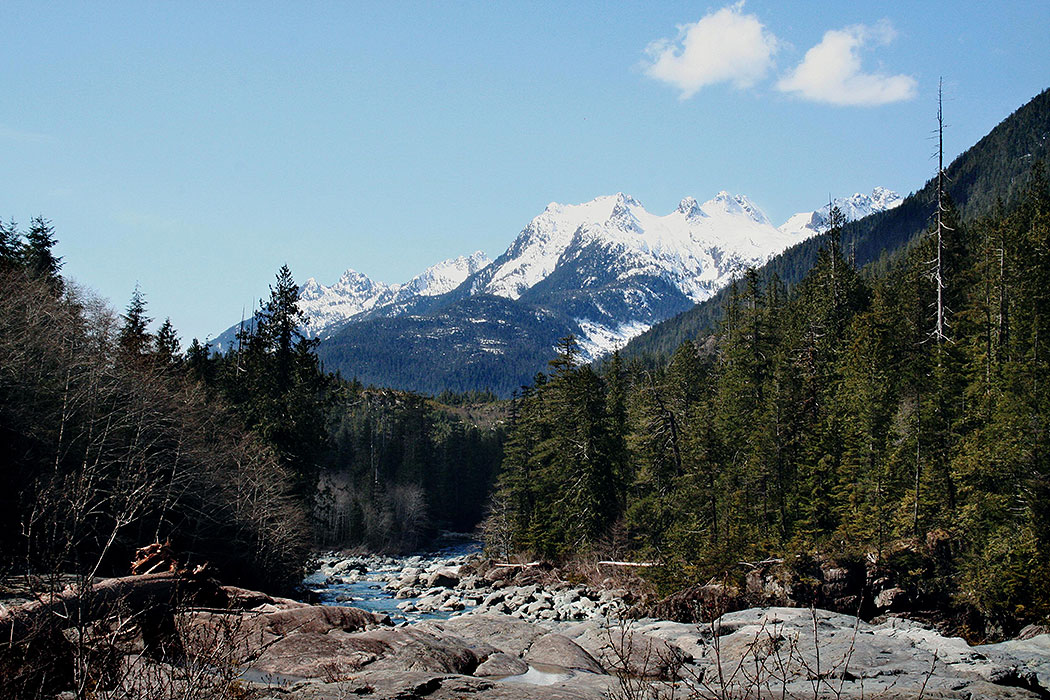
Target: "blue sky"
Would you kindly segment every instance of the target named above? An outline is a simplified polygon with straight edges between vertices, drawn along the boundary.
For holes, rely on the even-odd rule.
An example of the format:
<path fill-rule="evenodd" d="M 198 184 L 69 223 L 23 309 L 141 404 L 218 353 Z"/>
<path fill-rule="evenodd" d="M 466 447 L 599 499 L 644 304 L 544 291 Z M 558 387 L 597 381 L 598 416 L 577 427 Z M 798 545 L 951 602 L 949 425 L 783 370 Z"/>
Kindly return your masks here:
<path fill-rule="evenodd" d="M 333 283 L 347 266 L 386 282 L 404 281 L 439 260 L 481 249 L 494 258 L 549 201 L 573 203 L 622 190 L 656 213 L 667 213 L 687 194 L 703 201 L 723 189 L 749 195 L 776 223 L 828 199 L 883 185 L 907 194 L 931 176 L 937 81 L 944 76 L 948 157 L 962 151 L 1050 83 L 1050 2 L 785 2 L 750 0 L 745 4 L 552 2 L 308 3 L 47 3 L 4 0 L 0 10 L 0 217 L 24 223 L 39 213 L 53 220 L 66 273 L 124 307 L 138 281 L 155 317 L 170 316 L 185 340 L 219 333 L 263 295 L 281 263 L 288 263 L 297 279 Z"/>

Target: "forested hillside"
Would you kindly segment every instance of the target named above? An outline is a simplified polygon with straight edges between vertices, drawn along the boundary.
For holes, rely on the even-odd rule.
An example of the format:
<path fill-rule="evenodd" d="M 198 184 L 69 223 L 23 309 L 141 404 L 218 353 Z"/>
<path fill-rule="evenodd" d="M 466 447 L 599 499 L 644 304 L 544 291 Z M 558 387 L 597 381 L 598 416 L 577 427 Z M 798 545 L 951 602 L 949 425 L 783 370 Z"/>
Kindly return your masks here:
<path fill-rule="evenodd" d="M 1005 119 L 980 141 L 956 158 L 945 170 L 946 189 L 962 217 L 969 219 L 992 214 L 1000 202 L 1008 204 L 1017 200 L 1031 165 L 1038 160 L 1050 158 L 1050 90 L 1046 90 Z M 936 184 L 932 178 L 923 188 L 907 197 L 902 204 L 890 210 L 876 213 L 843 226 L 839 243 L 846 257 L 860 267 L 868 266 L 884 271 L 901 251 L 913 244 L 926 228 L 934 211 Z M 647 355 L 668 358 L 681 343 L 712 332 L 722 317 L 731 291 L 725 287 L 718 294 L 687 311 L 661 323 L 629 342 L 622 352 L 624 357 Z M 767 283 L 775 275 L 787 290 L 801 280 L 816 263 L 821 244 L 818 239 L 811 239 L 788 249 L 761 268 L 760 275 Z"/>
<path fill-rule="evenodd" d="M 614 359 L 601 369 L 578 363 L 572 339 L 565 339 L 559 359 L 516 402 L 488 533 L 495 546 L 556 556 L 586 548 L 659 562 L 663 585 L 671 589 L 734 571 L 738 561 L 799 554 L 863 558 L 898 567 L 914 601 L 971 614 L 971 624 L 1011 629 L 1050 614 L 1050 397 L 1050 352 L 1050 193 L 1044 168 L 1032 167 L 1012 208 L 963 222 L 945 196 L 942 238 L 929 231 L 879 275 L 862 278 L 843 247 L 841 221 L 820 240 L 814 267 L 789 292 L 775 277 L 768 282 L 754 269 L 729 289 L 713 352 L 701 353 L 693 342 L 682 343 L 664 367 Z"/>
<path fill-rule="evenodd" d="M 309 555 L 319 542 L 334 546 L 365 544 L 381 550 L 417 547 L 441 527 L 469 530 L 482 518 L 485 499 L 502 456 L 498 407 L 478 412 L 471 403 L 493 397 L 444 394 L 448 407 L 418 395 L 374 390 L 324 374 L 315 352 L 316 342 L 301 337 L 297 287 L 288 268 L 282 266 L 254 324 L 242 330 L 236 348 L 217 356 L 195 339 L 184 353 L 176 331 L 167 319 L 153 333 L 145 295 L 137 288 L 123 314 L 116 314 L 90 292 L 63 278 L 50 222 L 38 217 L 23 234 L 15 224 L 0 224 L 0 456 L 9 482 L 0 495 L 0 577 L 16 574 L 124 575 L 136 547 L 167 540 L 185 566 L 207 564 L 225 580 L 279 591 L 299 584 Z"/>
<path fill-rule="evenodd" d="M 541 308 L 491 295 L 475 295 L 428 314 L 366 320 L 352 325 L 322 343 L 318 351 L 327 366 L 334 367 L 366 384 L 398 387 L 431 394 L 447 391 L 462 392 L 475 391 L 480 387 L 508 397 L 522 385 L 529 382 L 551 352 L 551 341 L 577 329 L 576 324 Z"/>
<path fill-rule="evenodd" d="M 277 443 L 246 425 L 224 401 L 209 396 L 205 387 L 187 376 L 174 331 L 166 322 L 154 336 L 146 331 L 145 301 L 137 291 L 124 316 L 117 316 L 92 294 L 60 278 L 51 224 L 38 217 L 23 238 L 13 224 L 0 229 L 0 407 L 0 451 L 6 482 L 0 497 L 0 575 L 72 573 L 85 576 L 125 574 L 135 548 L 167 538 L 192 566 L 209 562 L 229 580 L 279 589 L 294 586 L 309 552 L 308 509 L 296 492 L 295 462 L 283 458 Z"/>
<path fill-rule="evenodd" d="M 472 420 L 470 404 L 454 409 L 417 394 L 392 390 L 368 388 L 349 382 L 340 394 L 331 429 L 331 449 L 320 485 L 319 519 L 322 544 L 341 547 L 364 546 L 375 551 L 412 551 L 424 545 L 436 527 L 462 532 L 471 532 L 485 516 L 487 502 L 502 457 L 503 423 L 499 406 L 490 403 L 484 420 Z M 457 397 L 446 393 L 445 400 L 456 401 Z"/>

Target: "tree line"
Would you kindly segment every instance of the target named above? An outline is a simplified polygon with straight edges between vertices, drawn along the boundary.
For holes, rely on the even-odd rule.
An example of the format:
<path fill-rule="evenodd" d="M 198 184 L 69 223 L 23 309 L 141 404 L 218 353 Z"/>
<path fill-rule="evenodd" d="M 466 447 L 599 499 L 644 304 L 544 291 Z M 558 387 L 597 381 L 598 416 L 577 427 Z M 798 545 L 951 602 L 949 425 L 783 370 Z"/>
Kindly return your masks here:
<path fill-rule="evenodd" d="M 93 294 L 60 276 L 61 260 L 54 255 L 54 231 L 49 222 L 38 216 L 24 236 L 13 224 L 4 225 L 0 241 L 0 274 L 4 291 L 0 314 L 0 445 L 7 483 L 0 494 L 0 571 L 5 574 L 75 573 L 86 577 L 124 572 L 136 547 L 169 538 L 178 550 L 192 554 L 198 564 L 209 561 L 232 581 L 287 587 L 296 582 L 309 545 L 308 514 L 290 490 L 288 470 L 275 450 L 186 375 L 170 322 L 153 335 L 146 332 L 145 301 L 137 291 L 124 315 L 118 316 Z"/>
<path fill-rule="evenodd" d="M 1044 169 L 1037 164 L 1016 204 L 962 224 L 947 195 L 935 204 L 942 222 L 903 254 L 889 271 L 863 276 L 840 250 L 842 215 L 835 211 L 812 270 L 788 293 L 775 277 L 765 282 L 754 269 L 732 284 L 714 340 L 684 342 L 665 365 L 614 358 L 599 368 L 580 363 L 572 337 L 562 342 L 558 359 L 514 400 L 502 471 L 487 525 L 488 538 L 498 548 L 559 556 L 589 548 L 660 561 L 665 585 L 676 587 L 711 579 L 742 559 L 801 553 L 880 557 L 935 540 L 949 553 L 936 571 L 914 572 L 953 604 L 994 620 L 1037 620 L 1050 613 L 1050 351 L 1050 194 Z"/>
<path fill-rule="evenodd" d="M 396 400 L 372 400 L 389 394 L 325 373 L 316 355 L 316 341 L 300 334 L 304 319 L 298 305 L 298 288 L 287 266 L 282 267 L 252 323 L 242 328 L 234 347 L 219 355 L 195 338 L 185 350 L 169 318 L 154 327 L 145 296 L 137 286 L 123 314 L 117 314 L 90 291 L 62 277 L 52 223 L 38 216 L 24 233 L 14 223 L 0 224 L 0 455 L 8 482 L 0 497 L 0 575 L 64 572 L 86 576 L 123 574 L 136 547 L 167 540 L 189 566 L 208 562 L 224 580 L 267 589 L 291 589 L 301 580 L 310 552 L 320 543 L 333 546 L 415 547 L 441 527 L 471 528 L 481 517 L 487 488 L 502 457 L 500 427 L 494 422 L 478 427 L 432 399 L 398 392 Z M 447 396 L 449 403 L 468 403 L 473 397 Z"/>

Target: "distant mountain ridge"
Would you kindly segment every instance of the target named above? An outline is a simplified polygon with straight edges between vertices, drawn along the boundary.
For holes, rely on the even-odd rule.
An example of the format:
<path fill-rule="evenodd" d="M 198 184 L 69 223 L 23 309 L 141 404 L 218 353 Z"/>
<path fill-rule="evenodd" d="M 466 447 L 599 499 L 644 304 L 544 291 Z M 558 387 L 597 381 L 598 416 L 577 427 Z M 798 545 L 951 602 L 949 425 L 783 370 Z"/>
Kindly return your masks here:
<path fill-rule="evenodd" d="M 875 213 L 895 208 L 903 202 L 903 198 L 897 193 L 882 187 L 876 187 L 870 195 L 857 193 L 849 197 L 838 198 L 813 212 L 797 214 L 791 217 L 779 229 L 784 232 L 798 234 L 808 230 L 813 235 L 824 232 L 828 225 L 828 215 L 832 207 L 837 207 L 848 221 L 855 221 Z"/>
<path fill-rule="evenodd" d="M 687 196 L 667 215 L 650 214 L 639 201 L 623 192 L 572 205 L 552 202 L 523 228 L 503 254 L 491 261 L 482 251 L 441 262 L 405 283 L 386 285 L 350 268 L 331 286 L 310 278 L 301 287 L 300 305 L 309 319 L 302 332 L 322 340 L 319 351 L 328 368 L 373 384 L 423 391 L 486 389 L 508 394 L 545 367 L 557 340 L 570 332 L 577 336 L 585 359 L 594 359 L 619 347 L 651 326 L 708 298 L 747 267 L 761 265 L 777 253 L 818 233 L 828 207 L 794 216 L 779 229 L 748 197 L 723 191 L 702 204 Z M 870 195 L 857 194 L 834 203 L 857 213 L 896 206 L 900 197 L 879 187 Z M 219 352 L 235 343 L 238 326 L 233 326 L 212 342 Z"/>
<path fill-rule="evenodd" d="M 333 285 L 322 285 L 313 276 L 300 286 L 299 305 L 307 317 L 307 322 L 301 330 L 309 337 L 326 337 L 345 324 L 372 315 L 399 315 L 407 304 L 417 299 L 445 294 L 455 289 L 468 277 L 491 262 L 483 252 L 477 251 L 471 255 L 448 259 L 430 267 L 407 282 L 399 284 L 389 284 L 375 281 L 364 274 L 348 268 Z M 223 351 L 235 342 L 239 324 L 227 329 L 211 342 L 216 351 Z"/>
<path fill-rule="evenodd" d="M 312 336 L 324 336 L 339 326 L 367 314 L 383 313 L 387 315 L 398 315 L 403 305 L 418 297 L 438 296 L 452 291 L 466 279 L 491 262 L 483 252 L 478 251 L 468 256 L 462 256 L 440 262 L 403 284 L 388 284 L 373 281 L 364 274 L 348 269 L 334 285 L 324 286 L 311 277 L 302 286 L 300 294 L 300 306 L 309 318 L 305 331 Z"/>
<path fill-rule="evenodd" d="M 528 223 L 499 257 L 467 275 L 456 288 L 446 293 L 403 297 L 398 303 L 364 285 L 368 306 L 355 306 L 356 315 L 322 333 L 319 351 L 327 367 L 369 383 L 423 391 L 486 389 L 505 395 L 531 381 L 536 372 L 544 369 L 558 338 L 573 332 L 579 339 L 585 359 L 594 359 L 618 347 L 647 328 L 706 299 L 749 266 L 760 265 L 782 249 L 816 234 L 821 211 L 807 212 L 802 218 L 810 223 L 796 230 L 775 227 L 761 209 L 746 197 L 722 191 L 702 204 L 686 196 L 670 214 L 654 215 L 632 196 L 620 192 L 575 205 L 552 203 Z M 872 210 L 895 205 L 900 197 L 881 188 L 869 195 L 856 195 L 848 201 Z M 322 295 L 307 300 L 309 313 L 324 303 Z"/>

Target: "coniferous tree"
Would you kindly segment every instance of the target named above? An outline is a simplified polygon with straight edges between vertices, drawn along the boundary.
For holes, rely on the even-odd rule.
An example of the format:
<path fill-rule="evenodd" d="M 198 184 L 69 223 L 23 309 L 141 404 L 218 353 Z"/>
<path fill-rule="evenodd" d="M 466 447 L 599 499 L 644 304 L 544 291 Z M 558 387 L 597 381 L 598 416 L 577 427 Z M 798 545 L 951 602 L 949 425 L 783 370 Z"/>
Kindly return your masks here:
<path fill-rule="evenodd" d="M 297 494 L 308 501 L 314 497 L 326 438 L 325 415 L 331 388 L 321 369 L 315 350 L 318 341 L 305 338 L 300 330 L 306 319 L 298 305 L 299 290 L 288 267 L 284 264 L 277 273 L 276 284 L 270 287 L 270 296 L 251 323 L 244 325 L 238 335 L 237 344 L 223 360 L 223 386 L 226 397 L 238 408 L 250 429 L 263 437 L 278 453 L 297 478 Z"/>
<path fill-rule="evenodd" d="M 160 367 L 165 368 L 177 368 L 183 362 L 180 341 L 169 317 L 165 319 L 154 337 L 154 345 L 153 352 Z"/>
<path fill-rule="evenodd" d="M 121 317 L 123 322 L 117 338 L 119 350 L 123 359 L 130 362 L 139 362 L 153 346 L 153 339 L 147 329 L 152 319 L 146 315 L 147 303 L 137 283 L 125 312 Z"/>
<path fill-rule="evenodd" d="M 0 220 L 0 271 L 13 269 L 21 265 L 23 248 L 20 234 L 14 220 L 7 224 Z"/>
<path fill-rule="evenodd" d="M 54 237 L 54 229 L 50 221 L 40 216 L 36 216 L 31 221 L 29 231 L 25 234 L 22 255 L 23 264 L 31 275 L 47 280 L 50 286 L 57 292 L 62 292 L 63 284 L 60 272 L 62 265 L 61 258 L 55 256 L 51 249 L 58 243 Z"/>
<path fill-rule="evenodd" d="M 186 353 L 185 365 L 190 377 L 210 388 L 215 383 L 216 366 L 217 360 L 212 356 L 210 343 L 201 344 L 197 338 L 193 338 Z"/>

